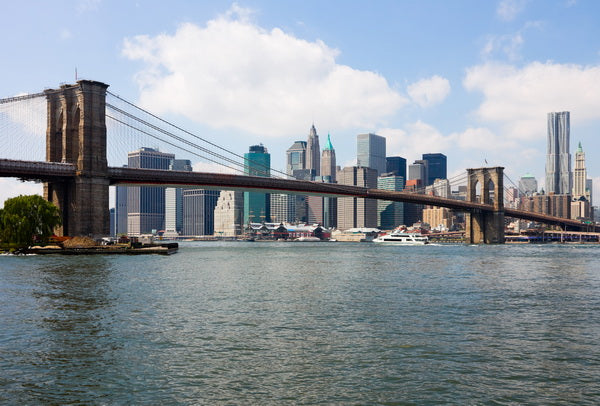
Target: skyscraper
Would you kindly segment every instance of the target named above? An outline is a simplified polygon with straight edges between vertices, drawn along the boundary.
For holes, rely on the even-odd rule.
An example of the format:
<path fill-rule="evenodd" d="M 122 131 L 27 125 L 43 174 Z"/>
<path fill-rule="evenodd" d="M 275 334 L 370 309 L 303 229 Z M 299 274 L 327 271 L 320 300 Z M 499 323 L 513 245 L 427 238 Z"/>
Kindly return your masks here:
<path fill-rule="evenodd" d="M 336 173 L 337 169 L 336 162 L 336 155 L 330 138 L 330 134 L 328 134 L 327 143 L 322 153 L 321 168 L 321 181 L 328 183 L 337 183 Z M 323 197 L 322 207 L 323 217 L 321 224 L 326 227 L 333 227 L 337 226 L 337 198 Z"/>
<path fill-rule="evenodd" d="M 523 194 L 531 196 L 538 191 L 538 186 L 536 178 L 532 175 L 528 173 L 521 177 L 519 181 L 519 191 Z"/>
<path fill-rule="evenodd" d="M 406 175 L 406 159 L 398 156 L 394 156 L 392 157 L 386 157 L 386 173 L 391 173 L 397 176 L 401 176 L 405 180 L 407 179 Z"/>
<path fill-rule="evenodd" d="M 269 194 L 254 192 L 244 192 L 244 223 L 270 221 L 270 198 Z M 244 154 L 245 168 L 245 175 L 254 176 L 270 177 L 270 153 L 261 143 L 260 145 L 254 145 L 249 147 L 249 152 Z"/>
<path fill-rule="evenodd" d="M 287 158 L 286 173 L 289 175 L 293 175 L 293 170 L 305 169 L 306 165 L 307 142 L 303 141 L 295 141 L 293 145 L 286 151 Z"/>
<path fill-rule="evenodd" d="M 404 203 L 398 202 L 378 200 L 377 203 L 378 225 L 381 229 L 388 230 L 392 229 L 400 225 L 404 224 Z M 404 188 L 404 178 L 401 176 L 395 175 L 391 172 L 377 178 L 377 189 L 393 191 L 402 191 Z"/>
<path fill-rule="evenodd" d="M 183 231 L 183 211 L 182 188 L 165 188 L 165 237 L 176 237 Z M 192 171 L 191 161 L 186 159 L 173 159 L 169 166 L 169 170 L 178 171 Z"/>
<path fill-rule="evenodd" d="M 328 134 L 327 142 L 322 152 L 321 167 L 321 171 L 320 173 L 322 177 L 329 177 L 331 178 L 327 181 L 334 184 L 336 180 L 336 158 L 335 151 L 332 145 L 330 138 L 330 134 Z"/>
<path fill-rule="evenodd" d="M 427 161 L 427 173 L 426 186 L 432 185 L 436 179 L 447 179 L 447 158 L 444 154 L 440 153 L 428 153 L 422 155 L 422 160 Z"/>
<path fill-rule="evenodd" d="M 127 206 L 127 198 L 128 186 L 117 186 L 115 196 L 115 207 L 116 211 L 115 216 L 115 235 L 127 234 L 128 213 Z"/>
<path fill-rule="evenodd" d="M 371 168 L 376 170 L 378 175 L 386 172 L 386 140 L 384 137 L 371 133 L 366 134 L 361 134 L 357 135 L 357 166 Z"/>
<path fill-rule="evenodd" d="M 188 236 L 213 235 L 214 231 L 214 210 L 218 200 L 220 191 L 199 189 L 187 189 L 182 191 L 183 211 L 183 221 L 182 234 Z"/>
<path fill-rule="evenodd" d="M 338 213 L 337 228 L 343 230 L 360 227 L 377 227 L 377 201 L 373 199 L 366 199 L 351 197 L 337 198 L 338 204 Z M 376 188 L 377 184 L 377 170 L 367 167 L 345 167 L 337 173 L 338 184 L 358 186 L 369 188 Z"/>
<path fill-rule="evenodd" d="M 127 229 L 128 235 L 136 236 L 164 229 L 165 213 L 165 189 L 160 187 L 137 186 L 139 187 L 129 187 L 127 193 L 128 224 Z M 143 147 L 138 150 L 128 153 L 128 167 L 133 168 L 161 169 L 168 170 L 171 162 L 175 156 L 174 154 L 161 152 L 152 148 Z"/>
<path fill-rule="evenodd" d="M 305 169 L 314 170 L 313 176 L 320 176 L 320 155 L 321 153 L 319 143 L 319 138 L 315 128 L 314 123 L 310 130 L 306 150 L 306 165 Z"/>
<path fill-rule="evenodd" d="M 586 185 L 587 175 L 585 163 L 585 155 L 580 142 L 575 154 L 575 159 L 574 178 L 572 196 L 575 198 L 586 197 Z"/>
<path fill-rule="evenodd" d="M 234 237 L 242 234 L 243 224 L 243 192 L 239 191 L 221 191 L 220 195 L 217 201 L 214 212 L 214 235 L 221 237 Z"/>
<path fill-rule="evenodd" d="M 570 115 L 569 111 L 548 113 L 548 126 L 546 172 L 546 193 L 565 194 L 570 194 L 572 187 L 571 159 L 570 150 Z"/>

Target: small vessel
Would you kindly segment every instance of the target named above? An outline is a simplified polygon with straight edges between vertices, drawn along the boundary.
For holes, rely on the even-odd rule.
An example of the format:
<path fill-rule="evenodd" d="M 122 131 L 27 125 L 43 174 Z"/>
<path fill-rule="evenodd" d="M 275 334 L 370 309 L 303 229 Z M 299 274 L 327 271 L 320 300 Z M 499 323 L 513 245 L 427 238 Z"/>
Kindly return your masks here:
<path fill-rule="evenodd" d="M 422 245 L 429 244 L 428 237 L 423 235 L 419 233 L 415 233 L 399 232 L 395 231 L 389 234 L 382 235 L 374 239 L 373 242 L 378 243 L 382 243 L 398 245 Z"/>
<path fill-rule="evenodd" d="M 305 242 L 317 242 L 321 241 L 321 239 L 317 237 L 309 236 L 303 236 L 298 238 L 297 237 L 296 241 Z"/>

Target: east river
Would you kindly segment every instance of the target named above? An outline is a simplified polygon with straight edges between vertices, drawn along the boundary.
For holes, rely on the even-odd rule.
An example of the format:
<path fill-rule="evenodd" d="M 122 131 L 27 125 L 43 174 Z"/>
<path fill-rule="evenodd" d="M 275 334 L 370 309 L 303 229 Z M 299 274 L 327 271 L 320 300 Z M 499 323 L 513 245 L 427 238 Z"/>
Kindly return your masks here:
<path fill-rule="evenodd" d="M 0 404 L 257 404 L 600 404 L 600 246 L 564 245 L 515 245 L 493 246 L 437 245 L 414 247 L 382 246 L 365 243 L 202 242 L 181 244 L 179 253 L 171 256 L 0 256 Z"/>

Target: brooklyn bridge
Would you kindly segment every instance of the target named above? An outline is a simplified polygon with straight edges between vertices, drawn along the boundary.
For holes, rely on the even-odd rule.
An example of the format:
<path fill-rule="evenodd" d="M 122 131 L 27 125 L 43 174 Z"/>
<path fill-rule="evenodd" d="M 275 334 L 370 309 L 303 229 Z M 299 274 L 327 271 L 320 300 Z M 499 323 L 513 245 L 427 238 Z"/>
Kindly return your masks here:
<path fill-rule="evenodd" d="M 0 99 L 0 105 L 18 105 L 34 100 L 44 100 L 45 109 L 20 114 L 20 125 L 5 125 L 3 120 L 12 118 L 0 111 L 0 138 L 4 145 L 11 145 L 10 151 L 40 148 L 42 138 L 23 138 L 19 135 L 28 124 L 21 118 L 37 114 L 45 114 L 45 159 L 25 159 L 21 156 L 6 156 L 0 159 L 0 176 L 18 178 L 22 180 L 44 182 L 44 197 L 58 206 L 62 213 L 63 225 L 56 232 L 63 235 L 109 235 L 109 185 L 138 185 L 184 186 L 226 190 L 245 190 L 338 197 L 356 197 L 445 207 L 466 213 L 466 237 L 468 243 L 503 243 L 505 217 L 527 220 L 577 230 L 600 232 L 600 227 L 582 223 L 578 221 L 510 208 L 504 206 L 504 175 L 502 167 L 466 169 L 467 196 L 465 201 L 411 192 L 397 192 L 331 183 L 323 183 L 291 179 L 286 176 L 251 176 L 227 173 L 190 172 L 109 166 L 109 155 L 121 143 L 137 143 L 142 135 L 169 148 L 186 152 L 210 162 L 243 172 L 244 163 L 241 156 L 161 119 L 108 91 L 108 84 L 81 79 L 77 83 L 22 96 Z M 181 135 L 176 135 L 169 127 L 176 127 Z M 154 121 L 150 123 L 144 115 L 152 115 Z"/>

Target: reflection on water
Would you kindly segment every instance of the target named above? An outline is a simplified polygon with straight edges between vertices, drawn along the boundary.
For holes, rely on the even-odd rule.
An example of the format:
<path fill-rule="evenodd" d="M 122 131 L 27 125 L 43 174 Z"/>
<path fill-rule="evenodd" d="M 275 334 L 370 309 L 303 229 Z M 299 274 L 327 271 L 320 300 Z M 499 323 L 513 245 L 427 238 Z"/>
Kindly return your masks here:
<path fill-rule="evenodd" d="M 392 247 L 356 244 L 232 243 L 185 243 L 178 254 L 168 257 L 0 257 L 0 403 L 52 403 L 115 404 L 144 403 L 194 404 L 198 403 L 305 404 L 492 403 L 551 403 L 596 404 L 600 398 L 600 350 L 596 341 L 600 334 L 600 246 L 460 246 Z"/>

